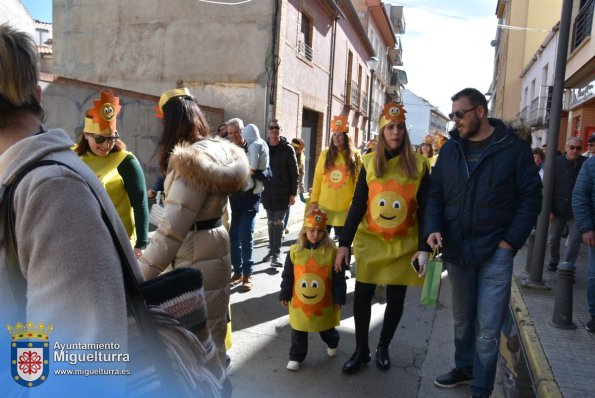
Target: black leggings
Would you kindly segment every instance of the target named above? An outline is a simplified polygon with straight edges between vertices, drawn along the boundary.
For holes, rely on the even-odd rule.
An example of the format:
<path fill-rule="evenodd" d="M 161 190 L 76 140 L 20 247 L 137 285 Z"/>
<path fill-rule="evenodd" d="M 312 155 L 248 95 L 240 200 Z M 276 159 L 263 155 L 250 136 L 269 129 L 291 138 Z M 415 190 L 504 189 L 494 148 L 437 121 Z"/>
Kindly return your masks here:
<path fill-rule="evenodd" d="M 371 304 L 376 287 L 376 285 L 356 281 L 354 299 L 354 314 L 356 334 L 356 345 L 365 349 L 368 348 L 368 333 L 371 316 Z M 403 312 L 404 302 L 407 286 L 401 285 L 387 285 L 386 288 L 387 303 L 384 315 L 384 319 L 378 346 L 388 347 L 395 332 Z"/>

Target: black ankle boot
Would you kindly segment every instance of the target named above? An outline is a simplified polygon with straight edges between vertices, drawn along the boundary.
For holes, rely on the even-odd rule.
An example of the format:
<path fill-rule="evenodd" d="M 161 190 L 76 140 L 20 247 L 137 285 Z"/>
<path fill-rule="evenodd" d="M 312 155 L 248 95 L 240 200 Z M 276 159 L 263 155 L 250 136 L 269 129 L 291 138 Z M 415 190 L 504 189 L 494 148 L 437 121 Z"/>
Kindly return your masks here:
<path fill-rule="evenodd" d="M 343 365 L 343 372 L 349 374 L 356 373 L 359 369 L 362 363 L 368 363 L 371 359 L 371 355 L 369 349 L 361 347 L 357 347 L 354 353 L 347 362 Z"/>
<path fill-rule="evenodd" d="M 389 356 L 389 352 L 388 347 L 378 345 L 376 352 L 375 359 L 375 360 L 377 368 L 383 371 L 385 371 L 389 370 L 391 363 Z"/>

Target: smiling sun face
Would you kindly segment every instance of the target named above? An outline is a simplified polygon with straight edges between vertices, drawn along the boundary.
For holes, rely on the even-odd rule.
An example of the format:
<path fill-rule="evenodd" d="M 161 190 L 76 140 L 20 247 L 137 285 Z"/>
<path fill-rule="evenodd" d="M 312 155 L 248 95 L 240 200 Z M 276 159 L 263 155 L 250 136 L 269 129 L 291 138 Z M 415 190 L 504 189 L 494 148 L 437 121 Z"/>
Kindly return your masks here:
<path fill-rule="evenodd" d="M 323 316 L 322 308 L 330 305 L 330 293 L 326 286 L 326 280 L 328 276 L 328 268 L 319 266 L 315 259 L 311 257 L 307 261 L 305 265 L 295 265 L 294 270 L 295 274 L 294 295 L 292 302 L 293 308 L 301 308 L 309 320 L 313 314 L 319 316 Z"/>
<path fill-rule="evenodd" d="M 322 300 L 326 289 L 325 285 L 320 276 L 316 274 L 312 273 L 304 273 L 301 277 L 296 284 L 296 291 L 297 295 L 301 301 L 305 303 L 310 305 L 315 304 Z"/>
<path fill-rule="evenodd" d="M 330 188 L 337 189 L 341 188 L 347 180 L 349 173 L 345 165 L 333 165 L 329 172 L 325 172 L 324 177 L 326 183 Z"/>
<path fill-rule="evenodd" d="M 370 183 L 369 190 L 368 211 L 365 216 L 368 222 L 368 230 L 381 234 L 386 241 L 396 235 L 405 235 L 408 228 L 413 225 L 413 213 L 417 210 L 417 205 L 415 201 L 415 185 L 411 184 L 401 185 L 394 180 L 390 180 L 384 185 L 376 181 Z"/>

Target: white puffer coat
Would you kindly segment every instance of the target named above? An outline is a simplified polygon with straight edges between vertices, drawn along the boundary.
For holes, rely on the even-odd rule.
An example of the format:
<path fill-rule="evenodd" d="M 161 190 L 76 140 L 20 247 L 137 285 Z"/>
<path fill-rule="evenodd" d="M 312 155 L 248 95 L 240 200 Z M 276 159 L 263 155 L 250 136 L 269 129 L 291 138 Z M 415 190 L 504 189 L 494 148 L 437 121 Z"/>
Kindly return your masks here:
<path fill-rule="evenodd" d="M 196 222 L 218 219 L 223 216 L 229 194 L 236 192 L 242 188 L 249 174 L 247 159 L 243 150 L 226 141 L 218 139 L 205 139 L 188 146 L 177 146 L 170 157 L 168 173 L 164 183 L 166 195 L 165 204 L 165 213 L 146 250 L 140 261 L 141 268 L 147 280 L 154 277 L 168 268 L 188 267 L 199 269 L 203 274 L 203 285 L 207 305 L 209 329 L 218 348 L 220 360 L 225 364 L 225 339 L 229 300 L 229 282 L 231 266 L 229 236 L 224 226 L 197 230 L 194 226 Z"/>

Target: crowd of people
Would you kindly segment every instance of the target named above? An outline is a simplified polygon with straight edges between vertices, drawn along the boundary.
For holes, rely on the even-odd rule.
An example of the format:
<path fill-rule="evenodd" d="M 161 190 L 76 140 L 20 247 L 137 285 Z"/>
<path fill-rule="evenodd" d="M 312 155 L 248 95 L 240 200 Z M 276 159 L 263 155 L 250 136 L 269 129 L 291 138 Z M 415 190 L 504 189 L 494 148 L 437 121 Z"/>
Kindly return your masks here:
<path fill-rule="evenodd" d="M 163 125 L 157 151 L 160 173 L 157 186 L 147 191 L 141 165 L 121 140 L 117 127 L 120 100 L 111 92 L 102 92 L 85 115 L 83 131 L 76 146 L 62 129 L 45 130 L 35 50 L 30 37 L 6 25 L 0 25 L 0 174 L 3 186 L 9 186 L 26 167 L 44 158 L 64 163 L 30 170 L 14 189 L 14 226 L 2 217 L 2 235 L 11 227 L 14 235 L 25 290 L 20 297 L 5 269 L 5 246 L 0 246 L 2 310 L 18 315 L 19 302 L 25 298 L 26 316 L 41 322 L 76 320 L 76 341 L 127 341 L 127 299 L 122 274 L 122 255 L 127 258 L 139 283 L 178 268 L 196 268 L 202 273 L 208 326 L 220 362 L 230 364 L 225 345 L 230 329 L 230 287 L 240 285 L 244 292 L 252 289 L 255 218 L 262 203 L 267 214 L 269 251 L 262 260 L 283 269 L 279 300 L 287 308 L 292 331 L 287 370 L 298 371 L 308 352 L 308 332 L 318 332 L 328 347 L 328 356 L 336 356 L 339 338 L 340 307 L 346 304 L 345 271 L 350 267 L 352 250 L 356 266 L 353 304 L 356 340 L 353 353 L 343 367 L 344 374 L 353 374 L 372 359 L 368 336 L 372 299 L 378 285 L 386 286 L 387 305 L 374 356 L 376 368 L 386 372 L 391 365 L 389 348 L 402 315 L 408 286 L 422 285 L 431 251 L 440 250 L 453 290 L 455 368 L 435 378 L 437 387 L 449 388 L 468 383 L 474 397 L 488 397 L 493 391 L 500 335 L 510 295 L 513 259 L 533 228 L 541 208 L 543 149 L 532 149 L 511 128 L 498 119 L 489 118 L 485 96 L 471 87 L 454 94 L 450 118 L 456 126 L 436 157 L 433 136 L 426 137 L 416 154 L 406 126 L 406 112 L 402 104 L 388 103 L 380 116 L 376 139 L 362 155 L 354 146 L 346 116 L 333 116 L 329 144 L 318 156 L 303 227 L 285 259 L 280 256 L 287 214 L 299 195 L 304 200 L 304 141 L 283 136 L 280 120 L 272 119 L 267 122 L 267 140 L 263 139 L 257 126 L 236 118 L 219 125 L 214 134 L 194 96 L 182 86 L 161 94 L 158 106 Z M 566 141 L 565 153 L 556 159 L 550 241 L 551 257 L 548 269 L 555 272 L 560 260 L 575 263 L 581 239 L 589 246 L 589 304 L 592 318 L 586 329 L 595 332 L 595 160 L 580 155 L 581 140 L 573 136 Z M 148 199 L 157 191 L 165 191 L 164 211 L 156 230 L 149 240 Z M 125 251 L 119 254 L 97 201 L 105 208 Z M 564 256 L 560 256 L 560 238 L 567 227 L 569 243 Z M 595 137 L 589 138 L 589 149 L 595 152 Z M 68 231 L 55 240 L 55 231 Z M 418 271 L 411 267 L 412 261 L 420 264 Z"/>

